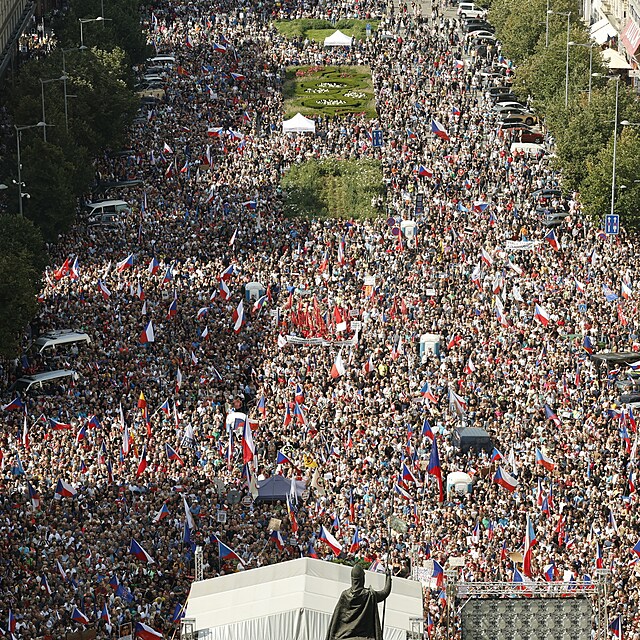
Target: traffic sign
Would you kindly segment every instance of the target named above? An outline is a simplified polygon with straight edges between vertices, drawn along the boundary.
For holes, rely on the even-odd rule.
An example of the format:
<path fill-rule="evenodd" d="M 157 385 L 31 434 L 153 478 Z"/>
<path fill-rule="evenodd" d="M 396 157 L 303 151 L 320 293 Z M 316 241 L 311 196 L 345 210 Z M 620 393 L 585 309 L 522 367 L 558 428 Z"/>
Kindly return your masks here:
<path fill-rule="evenodd" d="M 382 130 L 373 130 L 372 133 L 372 145 L 374 148 L 383 146 L 383 134 Z"/>
<path fill-rule="evenodd" d="M 606 216 L 605 221 L 605 233 L 609 235 L 615 235 L 619 234 L 620 226 L 619 219 L 619 215 L 615 214 L 611 215 L 611 214 Z"/>

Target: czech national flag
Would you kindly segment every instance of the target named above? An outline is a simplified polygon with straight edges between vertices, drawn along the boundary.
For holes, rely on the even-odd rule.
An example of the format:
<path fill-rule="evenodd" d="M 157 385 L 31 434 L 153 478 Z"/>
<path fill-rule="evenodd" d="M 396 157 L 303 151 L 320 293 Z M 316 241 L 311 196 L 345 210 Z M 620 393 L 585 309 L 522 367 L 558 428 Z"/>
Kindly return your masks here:
<path fill-rule="evenodd" d="M 438 120 L 432 119 L 431 124 L 431 130 L 433 134 L 442 139 L 446 141 L 450 140 L 449 134 L 444 127 Z"/>
<path fill-rule="evenodd" d="M 23 409 L 25 405 L 18 396 L 16 398 L 7 404 L 2 407 L 2 409 L 6 411 Z"/>
<path fill-rule="evenodd" d="M 154 275 L 158 272 L 159 268 L 159 263 L 158 261 L 154 256 L 149 263 L 148 267 L 148 271 L 150 275 Z"/>
<path fill-rule="evenodd" d="M 72 428 L 71 424 L 67 423 L 60 422 L 54 419 L 50 418 L 49 421 L 49 426 L 51 430 L 69 430 Z"/>
<path fill-rule="evenodd" d="M 135 637 L 144 640 L 155 640 L 162 639 L 163 635 L 159 632 L 141 622 L 137 622 L 135 628 Z"/>
<path fill-rule="evenodd" d="M 216 538 L 218 544 L 219 558 L 227 560 L 236 560 L 242 563 L 242 560 L 236 552 Z"/>
<path fill-rule="evenodd" d="M 551 582 L 554 581 L 555 575 L 555 567 L 554 562 L 550 564 L 545 566 L 543 573 L 543 578 L 544 576 L 545 581 Z"/>
<path fill-rule="evenodd" d="M 153 559 L 139 544 L 136 540 L 132 538 L 131 540 L 129 552 L 141 561 L 145 562 L 149 564 L 155 563 Z"/>
<path fill-rule="evenodd" d="M 353 554 L 357 552 L 359 549 L 361 541 L 361 539 L 359 535 L 358 527 L 356 527 L 352 540 L 349 550 L 349 552 Z"/>
<path fill-rule="evenodd" d="M 492 452 L 491 458 L 491 462 L 496 462 L 502 459 L 503 458 L 502 454 L 495 447 Z"/>
<path fill-rule="evenodd" d="M 278 530 L 274 530 L 270 535 L 270 539 L 275 542 L 275 543 L 277 547 L 281 552 L 284 548 L 284 541 L 279 531 Z"/>
<path fill-rule="evenodd" d="M 559 250 L 559 245 L 557 239 L 557 238 L 553 229 L 551 229 L 545 236 L 544 238 L 556 252 L 557 251 Z"/>
<path fill-rule="evenodd" d="M 507 472 L 500 467 L 499 466 L 492 481 L 500 485 L 506 489 L 511 492 L 515 491 L 518 485 L 517 479 Z"/>
<path fill-rule="evenodd" d="M 264 395 L 261 395 L 261 396 L 258 401 L 257 406 L 257 411 L 261 414 L 263 418 L 266 418 L 266 399 Z"/>
<path fill-rule="evenodd" d="M 609 629 L 614 636 L 620 640 L 622 640 L 623 635 L 622 630 L 622 616 L 618 615 L 609 625 Z"/>
<path fill-rule="evenodd" d="M 444 495 L 442 475 L 442 470 L 440 464 L 437 443 L 437 438 L 434 437 L 427 470 L 427 473 L 436 477 L 438 481 L 439 493 L 439 502 L 444 502 Z"/>
<path fill-rule="evenodd" d="M 422 432 L 422 436 L 428 438 L 432 441 L 434 440 L 434 434 L 431 428 L 431 426 L 429 420 L 425 418 L 423 422 Z"/>
<path fill-rule="evenodd" d="M 432 177 L 433 175 L 433 170 L 427 168 L 423 165 L 419 165 L 418 170 L 418 175 L 422 177 Z"/>
<path fill-rule="evenodd" d="M 170 460 L 179 462 L 181 466 L 184 466 L 184 462 L 177 452 L 167 443 L 165 443 L 165 451 L 168 459 Z"/>
<path fill-rule="evenodd" d="M 159 522 L 166 517 L 170 515 L 170 513 L 166 504 L 165 502 L 154 518 L 153 522 L 155 523 Z"/>
<path fill-rule="evenodd" d="M 548 313 L 544 308 L 537 304 L 536 303 L 534 313 L 534 319 L 536 320 L 545 327 L 547 327 L 550 321 L 550 317 Z"/>
<path fill-rule="evenodd" d="M 545 404 L 544 409 L 546 418 L 554 423 L 557 427 L 561 427 L 561 422 L 560 420 L 553 410 L 549 405 Z"/>
<path fill-rule="evenodd" d="M 89 618 L 76 607 L 75 606 L 71 615 L 71 619 L 80 624 L 87 625 L 89 622 Z"/>
<path fill-rule="evenodd" d="M 278 450 L 277 453 L 277 457 L 276 464 L 288 464 L 292 465 L 293 464 L 289 457 L 285 455 L 285 454 Z"/>
<path fill-rule="evenodd" d="M 537 448 L 535 450 L 535 460 L 536 464 L 542 466 L 549 471 L 553 471 L 555 465 L 549 458 L 544 455 L 542 451 Z"/>
<path fill-rule="evenodd" d="M 145 328 L 140 335 L 140 343 L 144 344 L 147 343 L 151 343 L 155 342 L 155 337 L 153 325 L 151 319 Z"/>
<path fill-rule="evenodd" d="M 336 556 L 342 552 L 342 546 L 330 532 L 322 525 L 319 540 L 323 542 L 329 546 Z"/>
<path fill-rule="evenodd" d="M 134 259 L 134 253 L 128 255 L 125 259 L 117 263 L 117 267 L 116 268 L 119 273 L 123 272 L 125 269 L 133 267 Z"/>
<path fill-rule="evenodd" d="M 59 498 L 66 497 L 71 497 L 75 496 L 77 492 L 75 488 L 71 485 L 60 479 L 59 478 L 55 491 L 54 496 Z"/>

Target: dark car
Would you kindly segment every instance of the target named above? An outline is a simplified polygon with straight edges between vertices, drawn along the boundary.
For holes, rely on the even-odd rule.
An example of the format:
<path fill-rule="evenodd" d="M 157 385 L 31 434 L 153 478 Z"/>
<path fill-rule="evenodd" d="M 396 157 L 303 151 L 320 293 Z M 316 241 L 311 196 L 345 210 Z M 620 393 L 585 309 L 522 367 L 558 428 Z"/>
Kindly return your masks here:
<path fill-rule="evenodd" d="M 465 33 L 475 30 L 481 29 L 495 34 L 495 27 L 485 20 L 473 19 L 462 22 L 462 31 Z"/>
<path fill-rule="evenodd" d="M 523 143 L 543 144 L 545 140 L 545 136 L 541 131 L 532 129 L 526 126 L 522 127 L 514 127 L 512 130 L 513 139 Z"/>

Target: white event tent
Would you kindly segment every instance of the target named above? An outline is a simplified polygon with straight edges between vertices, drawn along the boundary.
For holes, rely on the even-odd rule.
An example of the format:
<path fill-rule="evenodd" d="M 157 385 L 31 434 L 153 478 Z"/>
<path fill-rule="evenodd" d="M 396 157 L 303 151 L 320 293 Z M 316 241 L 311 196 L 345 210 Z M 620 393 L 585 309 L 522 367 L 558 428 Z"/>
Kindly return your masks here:
<path fill-rule="evenodd" d="M 352 44 L 353 38 L 343 33 L 339 30 L 338 30 L 324 40 L 324 47 L 341 46 L 351 46 Z"/>
<path fill-rule="evenodd" d="M 298 113 L 290 119 L 283 122 L 283 133 L 296 132 L 310 132 L 315 133 L 315 122 L 299 113 Z"/>

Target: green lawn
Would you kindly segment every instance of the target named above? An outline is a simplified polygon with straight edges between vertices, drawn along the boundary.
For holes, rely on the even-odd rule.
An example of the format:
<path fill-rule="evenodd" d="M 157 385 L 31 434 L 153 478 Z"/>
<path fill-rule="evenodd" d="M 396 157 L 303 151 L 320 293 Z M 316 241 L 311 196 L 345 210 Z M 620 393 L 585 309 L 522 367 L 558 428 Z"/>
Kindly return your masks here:
<path fill-rule="evenodd" d="M 281 184 L 285 195 L 284 208 L 285 215 L 292 217 L 300 216 L 310 218 L 368 218 L 378 215 L 378 211 L 371 206 L 372 198 L 385 194 L 380 161 L 371 160 L 339 160 L 331 158 L 322 161 L 312 160 L 293 165 L 284 176 Z"/>
<path fill-rule="evenodd" d="M 290 117 L 299 112 L 308 116 L 315 116 L 319 114 L 331 116 L 352 113 L 363 113 L 372 118 L 376 117 L 375 100 L 372 82 L 369 68 L 362 66 L 318 67 L 288 67 L 283 90 L 285 117 Z"/>
<path fill-rule="evenodd" d="M 312 19 L 298 19 L 296 20 L 279 20 L 274 23 L 275 28 L 283 35 L 289 39 L 300 38 L 306 38 L 318 42 L 322 41 L 337 30 L 341 31 L 347 35 L 360 39 L 366 39 L 366 25 L 370 23 L 372 32 L 377 30 L 379 20 L 351 20 L 347 19 L 338 21 L 334 27 L 331 22 L 326 20 Z"/>

